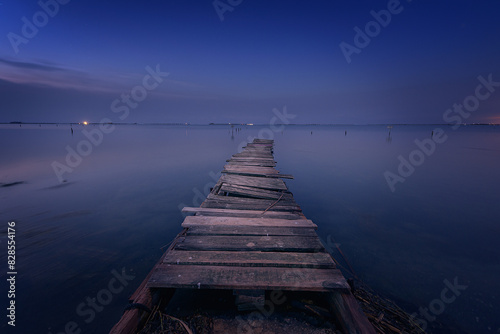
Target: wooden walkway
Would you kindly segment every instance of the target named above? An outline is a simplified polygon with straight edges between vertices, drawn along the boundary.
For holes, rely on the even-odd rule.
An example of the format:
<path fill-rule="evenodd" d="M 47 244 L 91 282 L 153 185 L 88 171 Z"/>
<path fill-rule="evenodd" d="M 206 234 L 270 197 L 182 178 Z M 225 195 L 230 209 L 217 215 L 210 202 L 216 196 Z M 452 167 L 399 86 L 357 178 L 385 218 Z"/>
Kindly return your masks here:
<path fill-rule="evenodd" d="M 241 153 L 234 154 L 224 167 L 221 177 L 200 207 L 187 207 L 182 210 L 195 215 L 186 217 L 182 224 L 183 230 L 174 240 L 162 258 L 133 297 L 132 302 L 139 303 L 149 302 L 151 289 L 226 289 L 235 290 L 236 300 L 244 310 L 245 301 L 262 302 L 265 290 L 326 292 L 334 316 L 345 333 L 376 333 L 350 292 L 348 284 L 332 258 L 323 246 L 315 231 L 317 226 L 306 218 L 282 178 L 293 178 L 275 169 L 272 140 L 256 139 L 245 147 Z M 122 318 L 122 328 L 117 324 L 113 330 L 123 332 L 123 323 L 128 322 Z M 125 313 L 124 318 L 133 318 L 138 311 Z"/>

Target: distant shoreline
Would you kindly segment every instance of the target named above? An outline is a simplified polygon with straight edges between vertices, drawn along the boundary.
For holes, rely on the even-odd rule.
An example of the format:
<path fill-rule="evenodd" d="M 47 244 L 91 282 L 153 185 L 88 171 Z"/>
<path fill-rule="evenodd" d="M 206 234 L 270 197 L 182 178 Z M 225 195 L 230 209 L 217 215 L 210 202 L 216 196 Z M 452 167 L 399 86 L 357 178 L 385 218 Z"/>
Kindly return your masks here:
<path fill-rule="evenodd" d="M 444 123 L 420 123 L 416 124 L 408 123 L 384 123 L 362 124 L 327 123 L 323 124 L 315 123 L 307 123 L 303 124 L 274 124 L 278 126 L 282 125 L 289 126 L 454 126 L 454 124 Z M 254 127 L 268 126 L 268 124 L 256 124 L 234 123 L 214 123 L 202 124 L 180 123 L 121 123 L 109 122 L 104 124 L 123 125 L 157 126 L 165 126 L 256 126 Z M 63 122 L 59 123 L 53 122 L 0 122 L 0 125 L 71 125 L 69 126 L 78 125 L 84 126 L 93 125 L 98 125 L 102 123 L 90 123 L 84 124 L 81 122 Z M 496 123 L 464 123 L 461 125 L 472 126 L 499 126 L 500 124 Z"/>

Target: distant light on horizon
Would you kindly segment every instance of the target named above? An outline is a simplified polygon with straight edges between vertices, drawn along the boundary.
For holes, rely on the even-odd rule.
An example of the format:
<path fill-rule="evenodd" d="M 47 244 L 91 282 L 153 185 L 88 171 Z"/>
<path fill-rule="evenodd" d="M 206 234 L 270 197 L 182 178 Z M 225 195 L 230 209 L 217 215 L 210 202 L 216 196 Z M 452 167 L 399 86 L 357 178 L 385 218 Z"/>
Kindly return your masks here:
<path fill-rule="evenodd" d="M 83 125 L 88 125 L 88 123 L 89 122 L 85 121 L 84 120 Z"/>

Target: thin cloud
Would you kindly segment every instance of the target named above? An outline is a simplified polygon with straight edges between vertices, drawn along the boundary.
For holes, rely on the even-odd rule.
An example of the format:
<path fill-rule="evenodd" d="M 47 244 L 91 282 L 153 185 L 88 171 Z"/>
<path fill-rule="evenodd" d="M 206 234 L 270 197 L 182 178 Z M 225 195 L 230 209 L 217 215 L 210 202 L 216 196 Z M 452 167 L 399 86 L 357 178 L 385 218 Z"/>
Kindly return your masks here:
<path fill-rule="evenodd" d="M 19 69 L 32 70 L 46 71 L 50 72 L 61 71 L 66 71 L 68 70 L 57 66 L 32 62 L 26 62 L 10 60 L 11 59 L 0 58 L 0 63 L 7 65 L 7 66 Z"/>
<path fill-rule="evenodd" d="M 19 61 L 6 58 L 0 58 L 0 67 L 5 68 L 0 73 L 0 80 L 19 85 L 32 86 L 42 86 L 65 90 L 69 89 L 86 92 L 119 94 L 123 92 L 127 92 L 135 86 L 140 85 L 146 72 L 104 72 L 94 73 L 70 68 L 62 65 L 47 63 L 39 61 Z M 218 100 L 217 96 L 199 84 L 173 79 L 168 77 L 157 90 L 149 93 L 168 100 L 173 99 L 185 99 Z"/>

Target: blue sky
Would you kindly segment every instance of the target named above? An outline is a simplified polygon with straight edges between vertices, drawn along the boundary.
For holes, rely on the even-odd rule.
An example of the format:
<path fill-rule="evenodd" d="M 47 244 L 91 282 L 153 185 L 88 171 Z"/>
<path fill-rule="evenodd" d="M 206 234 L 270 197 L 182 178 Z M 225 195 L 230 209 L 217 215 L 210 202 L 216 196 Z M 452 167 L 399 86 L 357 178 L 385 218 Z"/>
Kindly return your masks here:
<path fill-rule="evenodd" d="M 110 107 L 113 101 L 142 83 L 148 65 L 170 74 L 131 111 L 125 122 L 199 122 L 266 123 L 273 117 L 272 109 L 286 107 L 298 123 L 442 123 L 444 111 L 474 93 L 480 75 L 486 78 L 491 74 L 495 81 L 500 81 L 499 0 L 471 1 L 402 1 L 398 6 L 399 14 L 391 14 L 391 21 L 372 36 L 369 44 L 351 57 L 349 64 L 339 45 L 344 42 L 354 46 L 355 26 L 364 31 L 367 23 L 375 20 L 370 11 L 381 12 L 398 1 L 278 1 L 220 0 L 232 10 L 224 12 L 222 22 L 212 1 L 191 0 L 175 1 L 71 1 L 41 0 L 50 8 L 59 7 L 56 15 L 36 14 L 43 10 L 37 1 L 3 1 L 0 6 L 0 122 L 76 122 L 85 120 L 97 122 L 106 117 L 114 121 L 121 121 Z M 500 87 L 472 113 L 467 122 L 500 122 Z M 35 35 L 27 38 L 23 34 L 23 16 L 32 24 L 34 19 L 42 20 Z M 12 34 L 25 38 L 25 42 L 13 47 Z"/>

